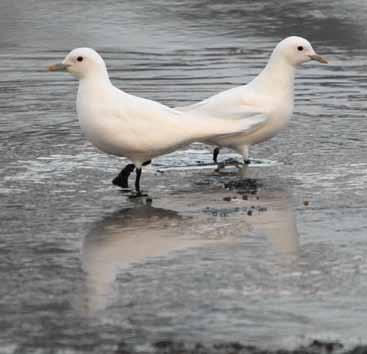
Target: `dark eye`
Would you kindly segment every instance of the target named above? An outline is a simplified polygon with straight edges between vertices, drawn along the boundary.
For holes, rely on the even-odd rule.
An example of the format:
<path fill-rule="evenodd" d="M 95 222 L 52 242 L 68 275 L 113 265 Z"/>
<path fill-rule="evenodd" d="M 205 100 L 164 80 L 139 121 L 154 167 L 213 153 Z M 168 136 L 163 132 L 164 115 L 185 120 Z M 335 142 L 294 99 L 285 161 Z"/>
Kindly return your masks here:
<path fill-rule="evenodd" d="M 83 57 L 82 56 L 78 56 L 80 57 L 77 57 L 77 61 L 82 62 L 83 61 Z"/>
<path fill-rule="evenodd" d="M 303 49 L 303 46 L 298 46 L 297 50 L 298 48 L 298 51 L 303 51 L 304 47 Z"/>

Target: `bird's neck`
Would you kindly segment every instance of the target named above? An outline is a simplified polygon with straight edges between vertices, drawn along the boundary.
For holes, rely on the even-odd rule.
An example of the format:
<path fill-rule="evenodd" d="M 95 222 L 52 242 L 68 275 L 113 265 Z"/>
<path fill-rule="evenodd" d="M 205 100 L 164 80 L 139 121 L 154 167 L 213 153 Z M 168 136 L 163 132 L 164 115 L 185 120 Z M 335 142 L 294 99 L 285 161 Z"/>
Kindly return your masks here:
<path fill-rule="evenodd" d="M 79 80 L 79 90 L 84 90 L 89 92 L 92 91 L 96 91 L 103 92 L 103 90 L 112 86 L 108 73 L 106 68 L 102 68 L 99 70 L 95 70 L 94 72 L 90 73 L 84 77 Z"/>
<path fill-rule="evenodd" d="M 104 73 L 102 72 L 100 73 L 93 73 L 93 75 L 89 75 L 79 80 L 79 84 L 77 98 L 77 106 L 78 116 L 82 112 L 88 112 L 89 110 L 93 110 L 96 106 L 107 105 L 113 95 L 111 95 L 111 91 L 113 91 L 113 86 L 108 76 L 108 72 Z"/>
<path fill-rule="evenodd" d="M 293 99 L 293 95 L 295 72 L 296 68 L 292 65 L 284 58 L 280 56 L 273 53 L 268 63 L 261 73 L 249 84 L 260 92 L 274 96 L 280 95 L 288 98 Z"/>

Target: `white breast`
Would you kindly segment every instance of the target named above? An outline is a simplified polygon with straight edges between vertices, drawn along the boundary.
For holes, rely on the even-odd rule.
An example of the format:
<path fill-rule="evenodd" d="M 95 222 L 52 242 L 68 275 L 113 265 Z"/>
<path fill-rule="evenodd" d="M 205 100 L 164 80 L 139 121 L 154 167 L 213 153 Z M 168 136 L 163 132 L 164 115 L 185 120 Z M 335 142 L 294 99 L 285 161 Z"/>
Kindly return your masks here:
<path fill-rule="evenodd" d="M 129 95 L 111 86 L 104 89 L 95 90 L 92 85 L 85 85 L 81 84 L 78 92 L 77 109 L 80 126 L 91 143 L 106 153 L 126 157 L 133 161 L 143 162 L 154 157 L 173 151 L 182 145 L 191 142 L 184 130 L 178 128 L 177 123 L 182 121 L 173 118 L 174 111 L 155 102 Z"/>

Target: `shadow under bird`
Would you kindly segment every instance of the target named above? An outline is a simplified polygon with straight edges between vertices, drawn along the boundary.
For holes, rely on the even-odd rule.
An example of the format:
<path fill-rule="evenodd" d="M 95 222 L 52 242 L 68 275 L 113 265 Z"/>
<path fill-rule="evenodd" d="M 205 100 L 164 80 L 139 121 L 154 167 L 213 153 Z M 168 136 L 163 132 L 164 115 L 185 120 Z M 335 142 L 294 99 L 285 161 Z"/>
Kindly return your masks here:
<path fill-rule="evenodd" d="M 256 118 L 252 120 L 244 119 L 225 119 L 219 116 L 214 119 L 205 113 L 200 117 L 201 113 L 181 112 L 154 101 L 131 95 L 117 88 L 111 83 L 105 63 L 101 56 L 94 50 L 90 48 L 78 48 L 71 51 L 61 63 L 48 66 L 48 71 L 64 71 L 68 72 L 79 80 L 79 85 L 76 103 L 79 122 L 82 129 L 91 143 L 105 153 L 128 158 L 134 163 L 127 165 L 113 181 L 114 184 L 124 188 L 128 188 L 128 178 L 132 171 L 136 169 L 135 187 L 137 195 L 141 195 L 140 186 L 140 178 L 143 166 L 149 164 L 152 158 L 171 152 L 195 141 L 204 141 L 239 133 L 252 131 L 259 123 Z"/>
<path fill-rule="evenodd" d="M 309 42 L 302 37 L 292 36 L 280 41 L 273 51 L 267 65 L 259 75 L 248 84 L 223 91 L 193 105 L 175 108 L 181 111 L 189 112 L 200 117 L 225 117 L 229 119 L 246 119 L 250 122 L 254 120 L 261 122 L 253 131 L 227 136 L 217 136 L 213 138 L 205 139 L 205 143 L 216 146 L 213 153 L 213 159 L 216 164 L 220 148 L 225 147 L 232 149 L 241 154 L 245 164 L 249 164 L 249 146 L 263 142 L 271 138 L 288 125 L 289 120 L 293 112 L 294 102 L 294 81 L 296 68 L 302 64 L 311 60 L 326 64 L 326 60 L 316 53 Z"/>

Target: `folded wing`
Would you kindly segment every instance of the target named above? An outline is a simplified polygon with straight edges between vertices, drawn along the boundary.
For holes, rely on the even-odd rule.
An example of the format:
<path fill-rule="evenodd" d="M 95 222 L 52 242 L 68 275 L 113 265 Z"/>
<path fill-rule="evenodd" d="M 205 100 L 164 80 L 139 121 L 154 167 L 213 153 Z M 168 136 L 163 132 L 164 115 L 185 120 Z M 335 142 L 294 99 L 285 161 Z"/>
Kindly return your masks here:
<path fill-rule="evenodd" d="M 184 112 L 182 116 L 187 124 L 189 123 L 192 128 L 192 135 L 195 136 L 195 140 L 202 141 L 210 140 L 218 138 L 230 137 L 242 134 L 249 134 L 262 127 L 266 123 L 268 119 L 266 115 L 258 112 L 249 112 L 246 110 L 242 110 L 238 109 L 225 112 L 207 112 L 199 110 L 195 110 Z"/>
<path fill-rule="evenodd" d="M 226 136 L 230 137 L 240 134 L 248 134 L 253 132 L 262 127 L 269 119 L 265 112 L 260 99 L 244 86 L 229 89 L 202 101 L 189 106 L 177 107 L 175 109 L 184 113 L 184 116 L 192 116 L 196 121 L 195 125 L 207 125 L 206 131 L 211 133 L 214 138 L 219 137 L 221 138 Z M 219 132 L 222 128 L 223 133 Z"/>

